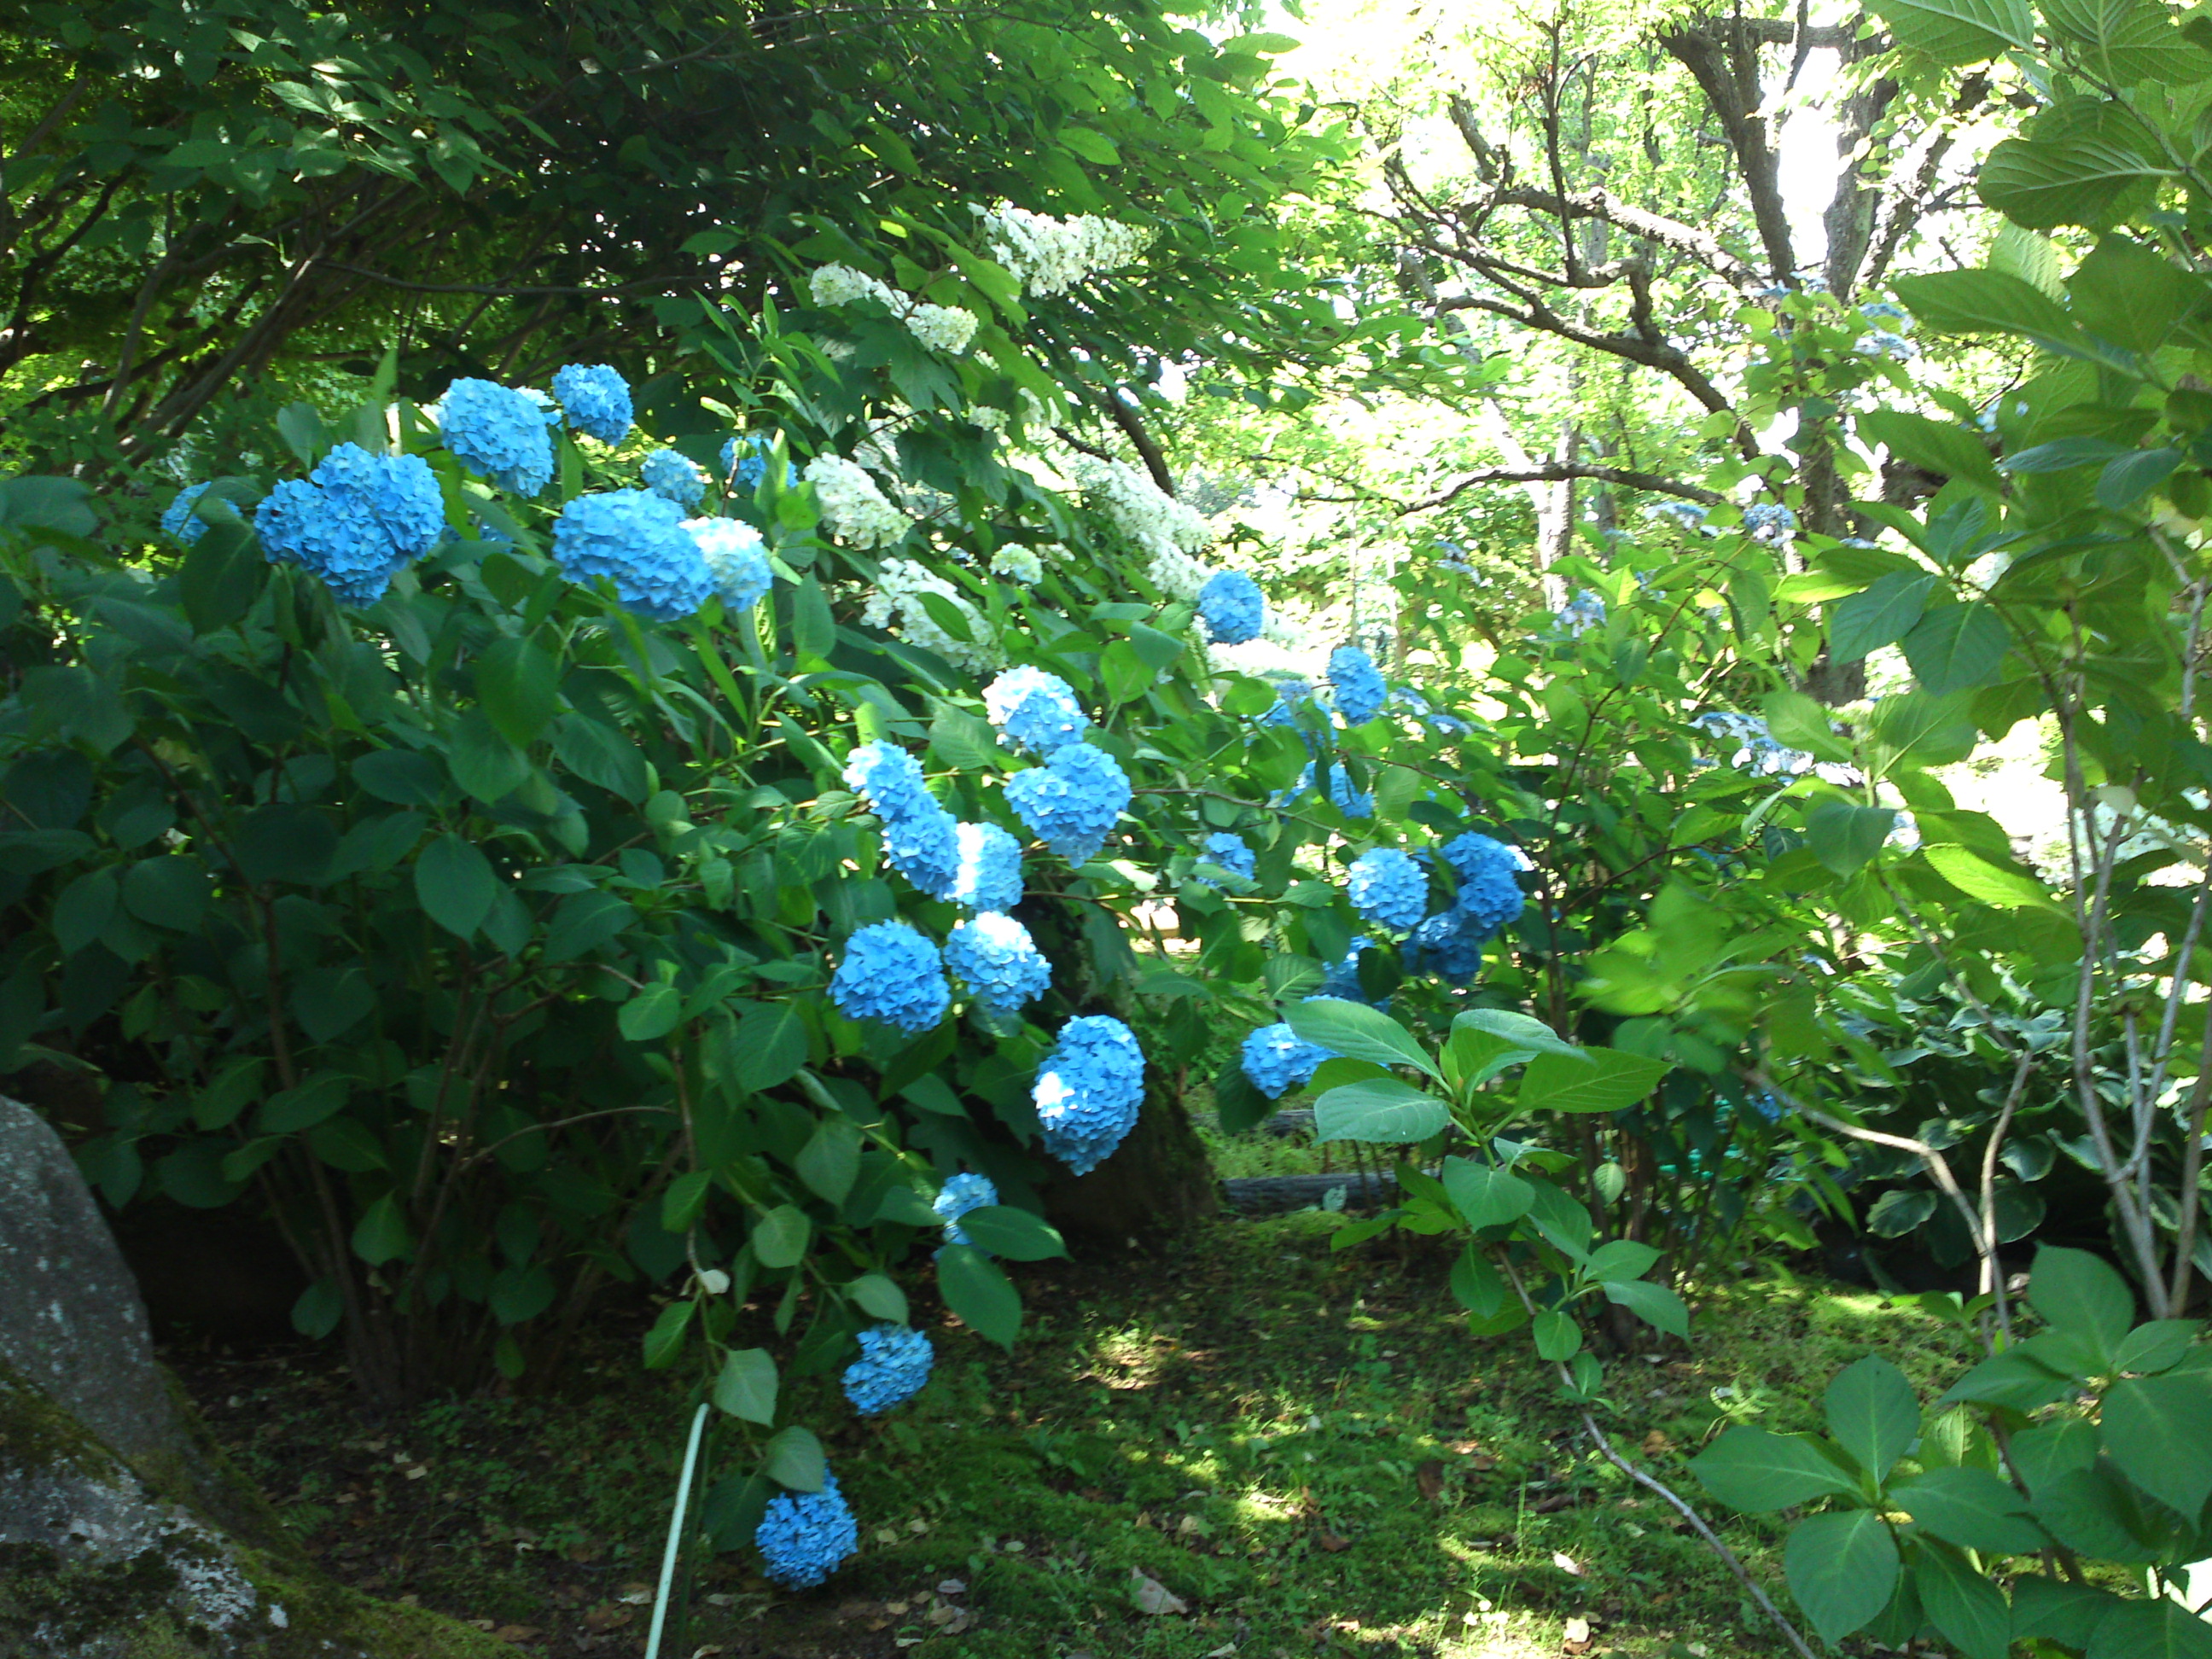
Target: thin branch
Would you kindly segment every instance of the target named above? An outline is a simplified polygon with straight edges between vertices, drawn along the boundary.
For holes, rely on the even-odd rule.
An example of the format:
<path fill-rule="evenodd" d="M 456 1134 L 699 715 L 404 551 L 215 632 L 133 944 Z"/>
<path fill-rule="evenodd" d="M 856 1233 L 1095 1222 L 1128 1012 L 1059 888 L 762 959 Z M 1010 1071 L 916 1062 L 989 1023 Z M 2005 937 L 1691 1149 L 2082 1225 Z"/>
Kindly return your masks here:
<path fill-rule="evenodd" d="M 1632 470 L 1577 463 L 1550 462 L 1525 466 L 1487 470 L 1473 474 L 1443 492 L 1412 503 L 1403 509 L 1408 513 L 1428 510 L 1447 504 L 1468 489 L 1486 484 L 1559 482 L 1577 479 L 1607 483 L 1623 488 L 1641 489 L 1714 506 L 1725 499 L 1718 493 L 1658 475 Z"/>

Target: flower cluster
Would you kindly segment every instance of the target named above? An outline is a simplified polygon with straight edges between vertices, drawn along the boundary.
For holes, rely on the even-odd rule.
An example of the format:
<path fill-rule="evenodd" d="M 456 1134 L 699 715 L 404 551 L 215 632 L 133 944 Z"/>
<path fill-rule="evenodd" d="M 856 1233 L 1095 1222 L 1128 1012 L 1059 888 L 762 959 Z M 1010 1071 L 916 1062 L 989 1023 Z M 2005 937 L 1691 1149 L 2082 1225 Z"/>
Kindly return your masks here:
<path fill-rule="evenodd" d="M 1684 531 L 1705 529 L 1710 508 L 1694 501 L 1685 500 L 1673 500 L 1650 506 L 1645 510 L 1646 516 L 1655 520 L 1670 520 Z"/>
<path fill-rule="evenodd" d="M 1152 232 L 1089 214 L 1062 219 L 1030 212 L 1002 202 L 990 210 L 971 204 L 970 210 L 979 216 L 991 258 L 1014 275 L 1028 294 L 1043 297 L 1064 293 L 1093 272 L 1111 270 L 1132 262 L 1152 240 Z"/>
<path fill-rule="evenodd" d="M 1388 695 L 1388 687 L 1369 653 L 1360 647 L 1347 645 L 1335 647 L 1328 659 L 1328 676 L 1335 695 L 1336 708 L 1348 726 L 1358 726 L 1375 717 L 1381 711 Z"/>
<path fill-rule="evenodd" d="M 1108 1016 L 1085 1016 L 1068 1021 L 1040 1071 L 1032 1091 L 1046 1151 L 1079 1176 L 1086 1175 L 1113 1153 L 1136 1122 L 1144 1090 L 1144 1055 L 1134 1036 L 1122 1022 Z"/>
<path fill-rule="evenodd" d="M 1519 850 L 1477 832 L 1468 831 L 1448 842 L 1439 850 L 1460 884 L 1453 903 L 1486 939 L 1518 916 L 1525 907 L 1525 897 L 1516 878 L 1516 872 L 1530 867 Z"/>
<path fill-rule="evenodd" d="M 830 532 L 860 549 L 889 545 L 902 538 L 912 522 L 885 498 L 876 483 L 859 465 L 837 455 L 821 455 L 808 462 L 804 477 L 814 485 L 824 524 Z"/>
<path fill-rule="evenodd" d="M 704 470 L 679 452 L 664 447 L 647 455 L 641 467 L 641 478 L 646 488 L 687 509 L 696 505 L 703 495 L 708 481 Z"/>
<path fill-rule="evenodd" d="M 1256 856 L 1254 850 L 1241 836 L 1227 832 L 1213 832 L 1206 836 L 1201 844 L 1200 857 L 1231 875 L 1250 881 L 1255 877 Z M 1212 878 L 1200 875 L 1198 878 L 1212 885 L 1220 884 Z"/>
<path fill-rule="evenodd" d="M 969 990 L 975 1002 L 994 1018 L 1008 1019 L 1050 988 L 1050 968 L 1022 924 L 1004 914 L 986 912 L 955 927 L 948 936 L 944 954 L 946 963 Z"/>
<path fill-rule="evenodd" d="M 1173 598 L 1194 603 L 1210 573 L 1194 556 L 1212 544 L 1213 532 L 1191 507 L 1163 494 L 1147 476 L 1126 464 L 1085 456 L 1075 464 L 1076 478 L 1092 502 L 1147 557 L 1149 579 Z"/>
<path fill-rule="evenodd" d="M 860 793 L 882 822 L 883 848 L 888 861 L 919 890 L 934 899 L 955 897 L 963 861 L 957 823 L 928 791 L 918 763 L 904 750 L 889 744 L 873 743 L 854 750 L 842 775 L 848 785 Z"/>
<path fill-rule="evenodd" d="M 1346 817 L 1368 817 L 1373 815 L 1374 805 L 1372 793 L 1357 788 L 1349 769 L 1341 762 L 1329 761 L 1325 766 L 1325 783 L 1328 799 Z M 1290 803 L 1318 787 L 1316 763 L 1309 761 L 1283 799 Z"/>
<path fill-rule="evenodd" d="M 1589 590 L 1578 590 L 1570 603 L 1554 614 L 1554 622 L 1568 635 L 1577 637 L 1592 628 L 1603 626 L 1607 617 L 1607 606 L 1601 597 Z"/>
<path fill-rule="evenodd" d="M 553 378 L 553 392 L 571 426 L 607 445 L 618 444 L 627 434 L 634 421 L 630 389 L 622 375 L 610 366 L 570 364 L 557 370 Z"/>
<path fill-rule="evenodd" d="M 206 522 L 194 514 L 191 509 L 198 500 L 210 486 L 204 481 L 186 486 L 179 491 L 161 515 L 160 524 L 163 532 L 187 545 L 196 542 L 207 528 Z"/>
<path fill-rule="evenodd" d="M 1855 343 L 1855 350 L 1862 356 L 1887 356 L 1899 362 L 1911 361 L 1919 354 L 1915 343 L 1899 332 L 1888 330 L 1874 330 L 1860 336 Z"/>
<path fill-rule="evenodd" d="M 1320 997 L 1344 1000 L 1366 1002 L 1368 999 L 1359 977 L 1359 959 L 1363 952 L 1376 947 L 1376 941 L 1364 936 L 1352 939 L 1346 955 L 1340 960 L 1328 965 L 1316 994 Z"/>
<path fill-rule="evenodd" d="M 1304 1085 L 1323 1061 L 1334 1057 L 1328 1050 L 1298 1038 L 1287 1024 L 1279 1023 L 1255 1030 L 1245 1037 L 1241 1050 L 1241 1067 L 1254 1086 L 1271 1099 L 1279 1099 L 1286 1093 Z"/>
<path fill-rule="evenodd" d="M 845 1560 L 857 1553 L 857 1524 L 832 1475 L 825 1474 L 820 1492 L 781 1493 L 770 1498 L 755 1532 L 755 1541 L 763 1556 L 767 1577 L 787 1589 L 800 1589 L 817 1587 Z"/>
<path fill-rule="evenodd" d="M 1743 522 L 1753 539 L 1778 546 L 1787 541 L 1798 522 L 1795 514 L 1787 506 L 1774 502 L 1756 502 L 1744 508 Z"/>
<path fill-rule="evenodd" d="M 861 620 L 869 626 L 888 628 L 895 622 L 906 641 L 971 672 L 981 673 L 998 665 L 1004 659 L 996 633 L 968 599 L 949 581 L 915 561 L 887 559 L 879 571 L 878 585 L 864 605 Z M 967 636 L 963 640 L 940 623 L 922 599 L 922 594 L 933 594 L 963 618 Z"/>
<path fill-rule="evenodd" d="M 1346 895 L 1354 909 L 1365 919 L 1392 932 L 1408 933 L 1419 925 L 1428 908 L 1427 876 L 1409 855 L 1398 848 L 1376 848 L 1361 854 L 1350 867 L 1346 884 Z"/>
<path fill-rule="evenodd" d="M 1528 866 L 1519 850 L 1471 830 L 1454 839 L 1439 850 L 1459 882 L 1452 904 L 1414 929 L 1407 943 L 1408 963 L 1418 969 L 1433 970 L 1451 983 L 1466 983 L 1480 970 L 1485 944 L 1522 910 L 1526 902 L 1515 873 Z"/>
<path fill-rule="evenodd" d="M 279 483 L 255 511 L 254 527 L 270 561 L 297 564 L 321 579 L 342 603 L 356 606 L 374 605 L 387 591 L 392 575 L 410 560 L 426 552 L 441 538 L 445 529 L 442 499 L 434 474 L 419 456 L 377 455 L 349 442 L 333 449 L 306 479 Z"/>
<path fill-rule="evenodd" d="M 977 913 L 1010 911 L 1020 902 L 1024 891 L 1020 845 L 1012 835 L 994 823 L 960 823 L 957 827 L 957 867 L 951 897 L 960 905 Z"/>
<path fill-rule="evenodd" d="M 1005 785 L 1007 803 L 1036 836 L 1073 866 L 1086 863 L 1101 850 L 1107 836 L 1132 798 L 1131 784 L 1117 761 L 1104 750 L 1083 743 L 1070 743 L 1057 748 L 1044 765 L 1018 773 Z"/>
<path fill-rule="evenodd" d="M 1223 645 L 1243 644 L 1261 636 L 1265 623 L 1265 599 L 1256 583 L 1242 571 L 1223 570 L 1212 576 L 1199 591 L 1198 600 L 1200 617 L 1210 642 Z"/>
<path fill-rule="evenodd" d="M 702 518 L 683 520 L 683 527 L 690 533 L 706 564 L 716 593 L 729 611 L 745 611 L 759 601 L 773 586 L 774 575 L 762 537 L 750 526 L 729 519 Z"/>
<path fill-rule="evenodd" d="M 864 1416 L 881 1415 L 911 1399 L 927 1384 L 933 1363 L 933 1351 L 925 1334 L 895 1323 L 883 1322 L 858 1334 L 861 1355 L 842 1373 L 842 1389 L 855 1411 Z"/>
<path fill-rule="evenodd" d="M 1079 741 L 1091 723 L 1066 681 L 1034 665 L 1018 665 L 998 676 L 983 691 L 987 714 L 1000 733 L 1001 745 L 1048 756 L 1067 744 Z"/>
<path fill-rule="evenodd" d="M 959 1219 L 972 1209 L 996 1206 L 1000 1200 L 994 1183 L 986 1176 L 962 1171 L 947 1179 L 933 1202 L 932 1208 L 944 1224 L 944 1236 L 948 1243 L 973 1246 L 971 1237 L 958 1225 Z"/>
<path fill-rule="evenodd" d="M 833 264 L 817 268 L 810 276 L 810 296 L 815 305 L 827 308 L 867 298 L 879 302 L 927 349 L 957 356 L 968 348 L 980 324 L 976 314 L 963 308 L 920 301 L 872 276 L 848 266 Z"/>
<path fill-rule="evenodd" d="M 739 435 L 727 440 L 720 453 L 723 476 L 732 487 L 750 490 L 757 488 L 765 477 L 771 442 L 769 439 Z M 795 488 L 800 476 L 795 465 L 787 462 L 786 488 Z"/>
<path fill-rule="evenodd" d="M 544 409 L 526 394 L 484 380 L 464 378 L 452 382 L 436 407 L 442 441 L 448 451 L 471 470 L 506 489 L 534 497 L 553 476 L 553 451 Z"/>
<path fill-rule="evenodd" d="M 627 489 L 586 495 L 569 501 L 554 523 L 553 553 L 565 576 L 578 583 L 605 576 L 612 581 L 617 599 L 629 610 L 659 621 L 675 620 L 695 613 L 714 591 L 714 581 L 699 542 L 687 531 L 679 506 L 646 489 Z"/>
<path fill-rule="evenodd" d="M 864 926 L 848 938 L 844 956 L 831 979 L 830 995 L 840 1011 L 853 1019 L 879 1021 L 911 1034 L 919 1034 L 938 1024 L 951 1005 L 951 994 L 938 946 L 912 927 L 895 921 Z"/>
<path fill-rule="evenodd" d="M 1275 683 L 1276 702 L 1256 718 L 1261 725 L 1295 727 L 1299 707 L 1311 700 L 1312 688 L 1307 681 L 1297 678 L 1286 678 Z"/>
<path fill-rule="evenodd" d="M 1029 548 L 1019 546 L 1010 546 L 997 550 L 991 557 L 989 567 L 992 572 L 1024 586 L 1033 586 L 1043 579 L 1043 563 L 1037 552 Z"/>

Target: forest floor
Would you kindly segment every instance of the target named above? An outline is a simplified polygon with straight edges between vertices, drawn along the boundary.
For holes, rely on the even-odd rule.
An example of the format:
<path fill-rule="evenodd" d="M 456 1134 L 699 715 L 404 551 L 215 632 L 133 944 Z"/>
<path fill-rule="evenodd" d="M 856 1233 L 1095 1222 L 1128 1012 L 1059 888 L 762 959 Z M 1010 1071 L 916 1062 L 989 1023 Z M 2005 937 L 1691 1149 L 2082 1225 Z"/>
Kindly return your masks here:
<path fill-rule="evenodd" d="M 819 1591 L 789 1595 L 764 1583 L 748 1553 L 702 1565 L 663 1651 L 675 1659 L 1300 1659 L 1323 1655 L 1494 1659 L 1559 1655 L 1746 1659 L 1781 1650 L 1723 1570 L 1662 1504 L 1589 1455 L 1524 1335 L 1473 1340 L 1452 1309 L 1441 1241 L 1386 1238 L 1332 1252 L 1338 1216 L 1312 1211 L 1264 1220 L 1220 1220 L 1167 1254 L 1015 1267 L 1030 1311 L 1022 1341 L 1006 1356 L 918 1299 L 939 1353 L 933 1380 L 916 1401 L 885 1419 L 859 1423 L 823 1381 L 811 1412 L 861 1525 L 861 1553 Z M 334 1347 L 166 1353 L 222 1441 L 325 1566 L 349 1585 L 471 1620 L 538 1659 L 627 1659 L 643 1651 L 693 1378 L 641 1370 L 636 1344 L 651 1306 L 608 1312 L 587 1351 L 544 1389 L 378 1416 L 358 1402 Z M 1665 1480 L 1702 1499 L 1683 1462 L 1728 1418 L 1807 1428 L 1828 1376 L 1870 1349 L 1889 1355 L 1931 1396 L 1965 1357 L 1960 1336 L 1914 1308 L 1783 1275 L 1705 1289 L 1694 1300 L 1696 1347 L 1613 1361 L 1613 1435 Z M 1776 1527 L 1731 1519 L 1725 1528 L 1761 1578 L 1778 1587 Z"/>

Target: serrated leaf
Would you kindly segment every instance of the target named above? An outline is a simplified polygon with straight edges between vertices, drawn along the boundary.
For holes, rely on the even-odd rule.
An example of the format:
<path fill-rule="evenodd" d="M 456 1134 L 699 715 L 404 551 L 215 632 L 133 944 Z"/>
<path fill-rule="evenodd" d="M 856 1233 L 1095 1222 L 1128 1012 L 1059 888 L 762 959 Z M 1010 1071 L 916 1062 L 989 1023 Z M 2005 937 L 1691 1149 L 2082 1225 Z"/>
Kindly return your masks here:
<path fill-rule="evenodd" d="M 1999 868 L 1954 842 L 1924 846 L 1922 856 L 1948 883 L 1976 901 L 2000 908 L 2033 908 L 2056 910 L 2061 908 L 2045 890 L 2041 881 L 2026 873 Z"/>
<path fill-rule="evenodd" d="M 1440 1069 L 1424 1048 L 1395 1020 L 1366 1005 L 1334 998 L 1322 998 L 1297 1003 L 1285 1011 L 1285 1018 L 1297 1036 L 1338 1055 L 1385 1065 L 1413 1065 L 1432 1078 L 1441 1078 Z"/>
<path fill-rule="evenodd" d="M 789 1489 L 804 1492 L 822 1491 L 827 1473 L 826 1457 L 817 1437 L 807 1428 L 793 1424 L 775 1434 L 766 1448 L 762 1468 L 770 1480 Z"/>
<path fill-rule="evenodd" d="M 1844 1370 L 1831 1381 L 1823 1400 L 1830 1436 L 1880 1483 L 1919 1435 L 1920 1409 L 1909 1383 L 1893 1363 L 1877 1356 L 1867 1356 Z"/>
<path fill-rule="evenodd" d="M 1817 1515 L 1798 1524 L 1785 1547 L 1785 1574 L 1792 1593 L 1823 1640 L 1832 1645 L 1869 1622 L 1888 1605 L 1899 1577 L 1900 1563 L 1895 1540 L 1886 1522 L 1870 1510 L 1856 1510 Z"/>
<path fill-rule="evenodd" d="M 1846 1492 L 1852 1487 L 1844 1473 L 1802 1437 L 1741 1426 L 1728 1429 L 1690 1463 L 1691 1469 L 1718 1501 L 1743 1512 L 1763 1512 L 1808 1503 L 1821 1497 Z"/>
<path fill-rule="evenodd" d="M 967 1245 L 946 1244 L 937 1255 L 937 1278 L 945 1304 L 957 1316 L 986 1339 L 1010 1350 L 1018 1330 L 1022 1312 L 1018 1294 L 1003 1272 L 978 1250 Z"/>
<path fill-rule="evenodd" d="M 711 1394 L 712 1403 L 721 1412 L 764 1426 L 774 1423 L 778 1391 L 778 1370 L 773 1356 L 765 1349 L 753 1348 L 728 1352 Z"/>
<path fill-rule="evenodd" d="M 1510 1223 L 1527 1213 L 1534 1200 L 1530 1185 L 1509 1171 L 1458 1156 L 1444 1159 L 1440 1179 L 1453 1205 L 1473 1231 Z"/>
<path fill-rule="evenodd" d="M 1386 1078 L 1346 1085 L 1326 1091 L 1315 1102 L 1315 1127 L 1316 1141 L 1355 1140 L 1387 1144 L 1404 1144 L 1423 1140 L 1443 1129 L 1450 1121 L 1447 1106 L 1435 1097 L 1393 1079 Z"/>
<path fill-rule="evenodd" d="M 1829 622 L 1830 656 L 1838 663 L 1861 660 L 1873 650 L 1895 643 L 1917 623 L 1937 580 L 1933 574 L 1896 573 L 1881 579 L 1867 590 L 1840 601 L 1832 608 Z"/>
<path fill-rule="evenodd" d="M 1531 1060 L 1522 1075 L 1515 1102 L 1523 1110 L 1577 1113 L 1609 1112 L 1633 1105 L 1644 1099 L 1673 1066 L 1672 1061 L 1610 1048 L 1586 1048 L 1587 1063 L 1552 1053 Z"/>

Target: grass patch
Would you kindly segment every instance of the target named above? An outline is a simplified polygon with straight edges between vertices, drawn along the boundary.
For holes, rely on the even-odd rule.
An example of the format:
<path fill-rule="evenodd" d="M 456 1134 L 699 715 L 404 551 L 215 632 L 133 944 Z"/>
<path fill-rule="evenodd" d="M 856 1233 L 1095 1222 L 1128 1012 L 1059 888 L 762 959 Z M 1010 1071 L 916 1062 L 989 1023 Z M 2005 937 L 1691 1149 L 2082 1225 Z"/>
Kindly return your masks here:
<path fill-rule="evenodd" d="M 1031 1313 L 1024 1340 L 1008 1358 L 924 1306 L 940 1355 L 933 1383 L 914 1404 L 879 1423 L 854 1421 L 826 1379 L 801 1386 L 862 1526 L 862 1553 L 818 1593 L 777 1594 L 736 1556 L 700 1571 L 682 1650 L 842 1659 L 1036 1659 L 1419 1654 L 1445 1659 L 1561 1653 L 1570 1619 L 1595 1626 L 1591 1654 L 1765 1656 L 1776 1649 L 1723 1570 L 1665 1509 L 1586 1452 L 1524 1337 L 1474 1341 L 1452 1316 L 1436 1242 L 1387 1240 L 1332 1254 L 1336 1217 L 1312 1212 L 1210 1226 L 1172 1255 L 1019 1268 Z M 547 1655 L 639 1651 L 686 1411 L 683 1381 L 636 1369 L 641 1307 L 610 1322 L 596 1350 L 547 1395 L 438 1403 L 400 1421 L 362 1418 L 326 1353 L 187 1366 L 216 1430 L 342 1581 L 473 1620 Z M 1827 1376 L 1865 1352 L 1886 1352 L 1930 1396 L 1965 1356 L 1956 1334 L 1876 1297 L 1802 1285 L 1747 1283 L 1709 1291 L 1698 1307 L 1698 1350 L 1612 1361 L 1616 1438 L 1695 1498 L 1683 1462 L 1725 1419 L 1812 1427 Z M 1755 1571 L 1778 1582 L 1778 1524 L 1727 1521 Z M 1188 1605 L 1179 1615 L 1140 1612 L 1133 1570 Z"/>

